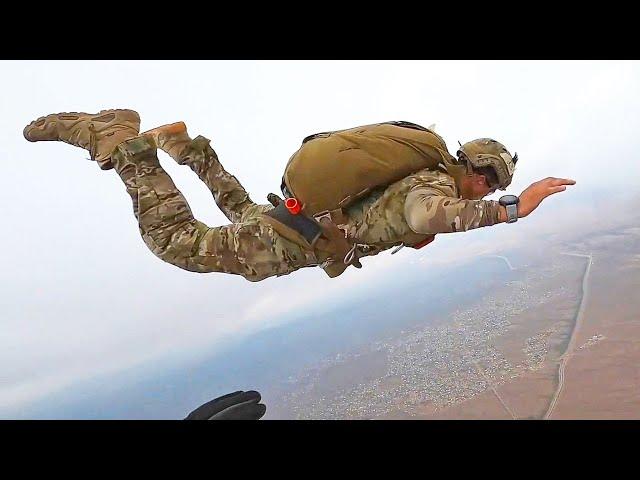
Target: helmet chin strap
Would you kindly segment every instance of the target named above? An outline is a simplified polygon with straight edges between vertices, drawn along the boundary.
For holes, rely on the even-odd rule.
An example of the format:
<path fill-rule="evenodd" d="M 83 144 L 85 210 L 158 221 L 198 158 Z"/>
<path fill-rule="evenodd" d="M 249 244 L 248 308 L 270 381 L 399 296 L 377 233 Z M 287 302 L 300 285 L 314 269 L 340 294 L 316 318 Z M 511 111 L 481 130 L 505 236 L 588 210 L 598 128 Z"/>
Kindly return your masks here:
<path fill-rule="evenodd" d="M 443 163 L 445 164 L 447 173 L 453 177 L 458 189 L 460 189 L 462 184 L 462 180 L 467 174 L 470 163 L 465 161 L 466 165 L 459 161 L 456 163 L 447 159 L 443 159 Z"/>
<path fill-rule="evenodd" d="M 466 172 L 467 176 L 472 176 L 474 172 L 473 173 L 473 168 L 470 160 L 465 157 L 466 165 Z"/>
<path fill-rule="evenodd" d="M 468 158 L 464 153 L 460 152 L 459 159 L 459 161 L 464 161 L 464 162 L 466 166 L 466 175 L 468 176 L 472 176 L 474 172 L 473 171 L 473 167 L 471 162 Z"/>

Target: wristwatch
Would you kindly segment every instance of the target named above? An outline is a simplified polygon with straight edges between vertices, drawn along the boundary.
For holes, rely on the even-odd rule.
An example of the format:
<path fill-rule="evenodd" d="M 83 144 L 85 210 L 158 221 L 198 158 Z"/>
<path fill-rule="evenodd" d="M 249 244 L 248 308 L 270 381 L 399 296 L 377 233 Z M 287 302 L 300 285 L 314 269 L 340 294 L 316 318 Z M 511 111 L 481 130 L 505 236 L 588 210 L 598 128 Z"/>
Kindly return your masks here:
<path fill-rule="evenodd" d="M 504 195 L 499 200 L 499 204 L 506 208 L 507 218 L 507 223 L 513 223 L 517 221 L 518 217 L 518 211 L 517 206 L 519 202 L 519 197 L 512 195 Z"/>

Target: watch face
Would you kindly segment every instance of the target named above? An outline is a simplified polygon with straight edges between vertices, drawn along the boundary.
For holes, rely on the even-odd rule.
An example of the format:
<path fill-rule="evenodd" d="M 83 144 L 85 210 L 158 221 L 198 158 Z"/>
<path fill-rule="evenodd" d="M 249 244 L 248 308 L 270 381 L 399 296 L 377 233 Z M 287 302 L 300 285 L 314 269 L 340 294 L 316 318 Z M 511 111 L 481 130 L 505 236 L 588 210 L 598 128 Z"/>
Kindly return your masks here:
<path fill-rule="evenodd" d="M 499 203 L 504 206 L 509 205 L 517 204 L 519 202 L 519 198 L 517 196 L 511 195 L 504 195 L 506 196 L 502 196 L 499 200 Z"/>

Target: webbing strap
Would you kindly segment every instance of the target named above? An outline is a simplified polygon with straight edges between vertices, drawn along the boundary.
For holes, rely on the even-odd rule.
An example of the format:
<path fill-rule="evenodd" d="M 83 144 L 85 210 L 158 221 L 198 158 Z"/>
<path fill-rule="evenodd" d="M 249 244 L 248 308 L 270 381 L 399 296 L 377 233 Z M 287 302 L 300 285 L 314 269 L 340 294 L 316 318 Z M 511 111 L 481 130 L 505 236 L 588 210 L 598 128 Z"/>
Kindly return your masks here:
<path fill-rule="evenodd" d="M 313 246 L 318 238 L 322 233 L 322 229 L 316 221 L 302 214 L 293 215 L 289 212 L 283 201 L 277 206 L 264 214 L 273 218 L 302 235 L 307 242 Z"/>

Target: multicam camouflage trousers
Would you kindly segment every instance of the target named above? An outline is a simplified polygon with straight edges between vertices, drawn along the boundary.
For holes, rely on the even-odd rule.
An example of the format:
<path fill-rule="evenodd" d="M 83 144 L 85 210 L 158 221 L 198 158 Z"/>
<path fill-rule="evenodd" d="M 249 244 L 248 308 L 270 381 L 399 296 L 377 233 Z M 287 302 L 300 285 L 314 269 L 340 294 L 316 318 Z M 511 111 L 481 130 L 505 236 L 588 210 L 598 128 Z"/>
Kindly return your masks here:
<path fill-rule="evenodd" d="M 133 202 L 133 208 L 143 240 L 152 252 L 161 259 L 186 270 L 200 273 L 219 272 L 240 275 L 250 281 L 259 281 L 269 277 L 288 274 L 300 268 L 317 263 L 314 254 L 280 236 L 269 224 L 263 221 L 261 214 L 273 208 L 270 204 L 260 205 L 254 203 L 237 179 L 224 170 L 208 140 L 201 136 L 197 137 L 180 153 L 178 163 L 188 165 L 210 189 L 218 206 L 232 224 L 216 227 L 210 227 L 195 219 L 186 200 L 159 162 L 155 145 L 142 135 L 121 143 L 112 153 L 112 161 L 115 169 L 122 179 Z"/>

